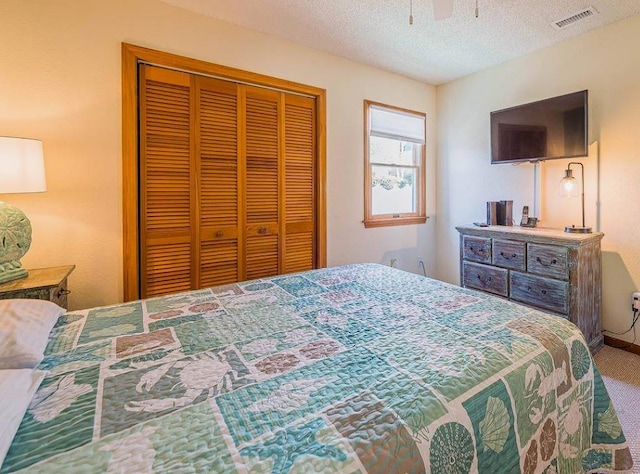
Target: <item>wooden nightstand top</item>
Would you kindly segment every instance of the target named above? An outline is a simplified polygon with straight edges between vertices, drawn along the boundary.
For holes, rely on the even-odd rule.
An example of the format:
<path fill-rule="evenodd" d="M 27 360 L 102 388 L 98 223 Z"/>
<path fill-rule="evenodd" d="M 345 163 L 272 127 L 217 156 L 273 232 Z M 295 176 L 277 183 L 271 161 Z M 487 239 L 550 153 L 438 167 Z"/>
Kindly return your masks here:
<path fill-rule="evenodd" d="M 27 277 L 0 284 L 0 296 L 4 293 L 37 288 L 43 288 L 54 287 L 60 285 L 62 281 L 68 277 L 71 272 L 75 269 L 75 265 L 62 266 L 27 270 L 29 273 Z"/>

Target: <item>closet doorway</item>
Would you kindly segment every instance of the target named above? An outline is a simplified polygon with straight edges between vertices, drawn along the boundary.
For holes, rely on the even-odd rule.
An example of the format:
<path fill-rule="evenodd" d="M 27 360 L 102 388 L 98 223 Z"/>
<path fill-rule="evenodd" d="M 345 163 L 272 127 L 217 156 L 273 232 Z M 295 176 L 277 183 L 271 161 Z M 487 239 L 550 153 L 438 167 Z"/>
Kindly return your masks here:
<path fill-rule="evenodd" d="M 325 90 L 123 43 L 123 163 L 124 297 L 125 301 L 323 267 L 326 263 L 325 150 Z"/>

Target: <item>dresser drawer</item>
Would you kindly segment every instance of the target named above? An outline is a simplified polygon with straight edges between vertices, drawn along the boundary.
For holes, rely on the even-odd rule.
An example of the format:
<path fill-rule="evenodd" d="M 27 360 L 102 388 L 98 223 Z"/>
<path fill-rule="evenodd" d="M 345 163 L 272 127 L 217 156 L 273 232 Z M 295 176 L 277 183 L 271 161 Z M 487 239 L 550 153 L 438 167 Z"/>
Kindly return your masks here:
<path fill-rule="evenodd" d="M 510 295 L 512 300 L 524 303 L 540 308 L 563 314 L 568 314 L 568 283 L 561 281 L 519 273 L 520 272 L 510 272 Z"/>
<path fill-rule="evenodd" d="M 529 273 L 563 279 L 568 279 L 568 248 L 549 245 L 531 244 L 527 245 L 527 269 Z"/>
<path fill-rule="evenodd" d="M 508 294 L 508 271 L 504 269 L 478 264 L 467 262 L 463 262 L 463 286 L 476 289 L 506 297 Z"/>
<path fill-rule="evenodd" d="M 491 239 L 487 238 L 464 236 L 463 241 L 463 259 L 473 261 L 484 263 L 491 263 Z"/>
<path fill-rule="evenodd" d="M 494 239 L 493 241 L 492 260 L 493 264 L 502 267 L 516 270 L 525 271 L 525 254 L 526 244 L 522 242 L 503 240 L 498 240 Z"/>

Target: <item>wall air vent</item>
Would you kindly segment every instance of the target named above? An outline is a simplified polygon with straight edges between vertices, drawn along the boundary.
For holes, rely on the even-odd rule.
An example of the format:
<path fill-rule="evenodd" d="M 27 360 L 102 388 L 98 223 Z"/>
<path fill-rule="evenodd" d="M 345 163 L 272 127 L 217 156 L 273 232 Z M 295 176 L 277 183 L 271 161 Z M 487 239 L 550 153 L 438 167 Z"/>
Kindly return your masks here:
<path fill-rule="evenodd" d="M 597 14 L 597 10 L 593 7 L 589 7 L 585 9 L 569 16 L 553 22 L 550 24 L 556 29 L 560 30 L 575 24 L 593 16 Z"/>

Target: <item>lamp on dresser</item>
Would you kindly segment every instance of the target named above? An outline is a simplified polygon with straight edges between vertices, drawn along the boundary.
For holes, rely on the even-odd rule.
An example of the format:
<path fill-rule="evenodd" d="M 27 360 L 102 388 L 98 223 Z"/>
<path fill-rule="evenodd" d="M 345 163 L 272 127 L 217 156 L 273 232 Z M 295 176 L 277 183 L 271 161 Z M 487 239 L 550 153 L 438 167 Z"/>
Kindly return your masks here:
<path fill-rule="evenodd" d="M 571 162 L 565 171 L 565 175 L 561 181 L 561 197 L 577 197 L 579 189 L 581 192 L 582 224 L 582 226 L 576 226 L 574 225 L 565 227 L 565 232 L 570 233 L 591 233 L 593 229 L 585 226 L 585 205 L 584 182 L 584 167 L 582 163 L 576 162 Z M 576 179 L 573 175 L 572 165 L 581 166 L 581 185 L 578 184 Z"/>
<path fill-rule="evenodd" d="M 11 137 L 0 137 L 0 195 L 5 194 L 42 192 L 46 191 L 44 163 L 42 142 L 40 140 Z M 30 248 L 32 230 L 30 221 L 20 209 L 0 200 L 0 284 L 20 278 L 26 277 L 28 273 L 21 265 L 20 260 Z"/>

